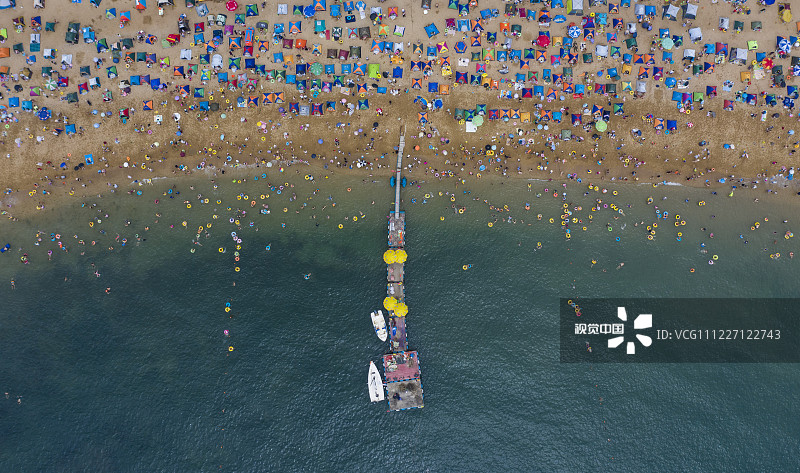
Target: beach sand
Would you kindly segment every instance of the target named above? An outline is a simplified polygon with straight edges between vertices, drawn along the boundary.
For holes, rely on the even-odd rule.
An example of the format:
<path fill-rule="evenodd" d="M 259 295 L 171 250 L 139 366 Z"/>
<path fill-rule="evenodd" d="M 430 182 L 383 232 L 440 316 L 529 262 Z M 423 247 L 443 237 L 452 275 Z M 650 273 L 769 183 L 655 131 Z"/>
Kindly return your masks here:
<path fill-rule="evenodd" d="M 745 86 L 738 79 L 745 66 L 718 64 L 714 73 L 692 77 L 686 92 L 705 92 L 705 85 L 717 85 L 719 96 L 695 107 L 691 115 L 680 113 L 671 99 L 672 90 L 649 77 L 646 96 L 589 94 L 559 101 L 499 98 L 499 91 L 464 85 L 438 96 L 427 92 L 427 82 L 452 83 L 454 76 L 443 78 L 437 65 L 421 90 L 410 89 L 411 78 L 422 78 L 422 72 L 409 72 L 410 62 L 418 59 L 409 46 L 420 41 L 425 48 L 446 40 L 453 71 L 475 73 L 475 66 L 457 67 L 456 62 L 478 48 L 459 56 L 452 49 L 463 33 L 446 34 L 445 19 L 458 16 L 441 1 L 425 14 L 417 2 L 376 3 L 386 11 L 393 5 L 406 10 L 407 16 L 385 21 L 391 31 L 395 24 L 405 26 L 404 76 L 394 84 L 367 78 L 369 109 L 347 114 L 340 102 L 335 113 L 304 117 L 278 113 L 278 105 L 287 108 L 289 102 L 356 101 L 355 92 L 345 96 L 337 88 L 314 99 L 291 86 L 261 78 L 253 91 L 222 89 L 214 76 L 208 81 L 173 76 L 172 67 L 116 64 L 120 77 L 106 79 L 105 68 L 113 64 L 107 51 L 98 55 L 95 44 L 66 44 L 63 36 L 70 20 L 93 27 L 97 39 L 107 37 L 109 44 L 142 31 L 163 38 L 177 31 L 178 14 L 187 13 L 190 26 L 205 20 L 182 4 L 166 7 L 162 17 L 154 4 L 142 13 L 132 9 L 130 24 L 121 29 L 118 18 L 106 19 L 105 8 L 124 8 L 111 1 L 97 8 L 88 3 L 47 6 L 41 11 L 24 4 L 0 14 L 9 33 L 4 48 L 20 42 L 29 53 L 30 15 L 42 15 L 42 23 L 59 20 L 54 32 L 41 31 L 41 49 L 58 48 L 54 69 L 69 79 L 69 86 L 31 98 L 28 88 L 44 84 L 39 68 L 50 63 L 38 52 L 31 81 L 4 81 L 6 86 L 23 85 L 21 94 L 3 90 L 4 98 L 15 96 L 53 110 L 55 119 L 66 115 L 78 128 L 78 134 L 53 136 L 51 130 L 64 124 L 38 120 L 33 113 L 14 111 L 19 123 L 11 123 L 3 138 L 1 187 L 8 190 L 1 200 L 9 218 L 56 205 L 59 199 L 82 198 L 116 188 L 128 190 L 145 180 L 204 171 L 218 177 L 235 166 L 274 164 L 273 170 L 294 164 L 291 174 L 326 176 L 343 173 L 386 178 L 393 172 L 398 136 L 406 130 L 406 176 L 418 181 L 447 177 L 473 181 L 486 175 L 563 180 L 669 182 L 695 186 L 726 186 L 740 179 L 776 190 L 788 184 L 780 175 L 793 165 L 797 139 L 787 133 L 797 126 L 796 117 L 779 107 L 768 108 L 737 103 L 734 111 L 722 111 L 723 101 Z M 749 15 L 733 14 L 731 3 L 702 4 L 692 25 L 656 18 L 649 33 L 639 25 L 639 54 L 651 49 L 658 65 L 678 79 L 690 76 L 677 60 L 690 45 L 688 26 L 701 26 L 705 42 L 724 41 L 731 47 L 746 47 L 746 40 L 758 40 L 759 50 L 772 54 L 776 32 L 788 37 L 795 29 L 794 23 L 781 23 L 775 5 Z M 518 120 L 486 120 L 476 133 L 465 133 L 464 125 L 453 119 L 454 108 L 471 108 L 480 103 L 492 108 L 536 112 L 536 105 L 556 111 L 567 106 L 562 123 L 547 122 L 548 131 Z M 293 36 L 321 45 L 322 57 L 314 58 L 310 51 L 288 50 L 274 44 L 255 61 L 273 69 L 272 53 L 299 54 L 305 62 L 339 63 L 324 59 L 328 47 L 362 46 L 363 63 L 380 63 L 382 71 L 391 71 L 390 55 L 369 53 L 371 40 L 343 39 L 342 44 L 313 35 L 313 19 L 303 19 L 303 32 Z M 503 16 L 503 2 L 482 2 L 467 18 L 475 18 L 478 9 L 498 8 L 501 16 L 484 22 L 485 31 L 498 32 L 500 21 L 522 24 L 523 34 L 513 41 L 513 49 L 529 49 L 541 30 L 562 36 L 570 22 L 580 22 L 580 17 L 567 16 L 567 23 L 540 27 L 537 23 Z M 614 103 L 624 103 L 624 116 L 611 115 L 608 130 L 595 142 L 592 131 L 570 126 L 569 114 L 594 105 L 611 109 Z M 158 58 L 170 56 L 171 66 L 197 64 L 201 48 L 193 47 L 193 60 L 179 60 L 179 52 L 193 40 L 190 32 L 173 48 L 136 42 L 132 51 L 156 52 Z M 675 65 L 663 64 L 660 51 L 647 45 L 661 26 L 684 38 L 684 47 L 674 49 Z M 146 86 L 134 86 L 126 97 L 121 95 L 116 83 L 132 74 L 149 74 L 169 84 L 165 92 L 156 92 Z M 219 103 L 221 111 L 207 113 L 189 109 L 201 99 L 175 98 L 178 85 L 205 88 L 206 100 Z M 236 108 L 236 98 L 284 91 L 286 104 Z M 275 23 L 301 20 L 299 16 L 277 14 L 273 3 L 235 29 L 238 33 L 260 21 Z M 90 78 L 79 76 L 80 66 L 91 66 L 91 77 L 99 76 L 102 86 L 79 96 L 77 105 L 60 100 Z M 575 84 L 584 83 L 583 73 L 596 74 L 597 70 L 622 66 L 620 59 L 595 59 L 595 63 L 574 65 Z M 429 124 L 419 124 L 417 96 L 443 99 L 443 110 L 428 112 Z M 642 119 L 646 114 L 678 122 L 678 129 L 667 136 Z M 316 17 L 327 21 L 326 27 L 369 26 L 374 39 L 378 30 L 367 18 L 348 25 L 321 11 Z M 785 89 L 772 89 L 768 70 L 763 78 L 749 85 L 748 92 L 785 94 Z M 499 75 L 500 62 L 486 62 L 490 78 L 511 80 L 519 68 L 511 63 L 509 75 Z M 13 55 L 0 61 L 16 75 L 25 65 L 25 55 Z M 584 142 L 559 140 L 563 128 L 584 138 Z M 61 54 L 73 54 L 73 68 L 58 69 Z M 722 33 L 716 25 L 720 16 L 731 17 L 731 30 Z M 24 15 L 27 27 L 16 34 L 10 19 Z M 441 33 L 430 40 L 422 28 L 433 21 Z M 636 22 L 632 7 L 610 17 Z M 398 95 L 378 94 L 372 84 L 400 90 Z M 95 163 L 74 171 L 86 154 L 93 154 Z M 222 2 L 206 2 L 212 14 L 226 10 Z M 489 143 L 497 147 L 491 163 L 482 151 Z M 114 101 L 104 103 L 100 95 L 104 88 L 114 92 Z M 746 21 L 743 33 L 733 33 L 733 20 Z M 228 63 L 227 34 L 218 50 Z M 763 31 L 750 32 L 750 21 L 763 21 Z M 532 61 L 531 70 L 540 72 L 538 85 L 551 86 L 540 79 L 543 67 Z M 630 133 L 635 127 L 642 130 L 642 143 L 636 142 Z M 130 108 L 132 116 L 123 125 L 119 111 Z M 734 81 L 733 92 L 722 92 L 723 80 Z M 759 121 L 762 109 L 781 116 Z M 143 100 L 153 100 L 154 111 L 142 111 Z M 585 12 L 607 12 L 607 6 L 587 7 Z M 789 58 L 774 60 L 790 73 Z M 106 60 L 99 69 L 92 66 L 94 56 Z M 228 13 L 228 25 L 244 6 Z M 206 39 L 218 27 L 205 26 Z M 106 119 L 93 114 L 93 110 L 110 113 Z M 617 44 L 626 53 L 621 30 Z M 605 43 L 604 34 L 597 34 L 596 45 Z M 155 114 L 163 115 L 163 124 L 154 123 Z M 583 123 L 592 122 L 591 114 L 583 114 Z M 632 75 L 621 79 L 635 81 L 637 64 Z M 179 122 L 170 119 L 175 112 L 182 114 Z M 534 144 L 517 145 L 520 137 Z M 567 13 L 556 7 L 551 15 Z M 723 149 L 724 144 L 734 144 L 736 149 Z M 347 76 L 357 84 L 362 78 Z"/>

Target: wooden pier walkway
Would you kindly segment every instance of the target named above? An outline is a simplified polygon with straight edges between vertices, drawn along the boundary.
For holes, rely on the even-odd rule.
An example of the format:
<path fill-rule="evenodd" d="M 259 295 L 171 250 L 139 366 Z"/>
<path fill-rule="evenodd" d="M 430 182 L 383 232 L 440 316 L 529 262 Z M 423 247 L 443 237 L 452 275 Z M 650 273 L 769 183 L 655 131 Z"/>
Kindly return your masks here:
<path fill-rule="evenodd" d="M 387 397 L 390 410 L 395 411 L 424 407 L 419 354 L 415 351 L 408 351 L 407 328 L 407 307 L 405 303 L 404 274 L 405 256 L 405 212 L 400 210 L 400 201 L 402 174 L 402 161 L 405 143 L 403 130 L 401 134 L 398 149 L 395 179 L 395 201 L 394 210 L 388 213 L 388 248 L 404 256 L 397 261 L 391 262 L 387 261 L 387 297 L 395 299 L 398 309 L 386 307 L 389 315 L 389 353 L 383 357 L 384 377 L 386 383 Z"/>

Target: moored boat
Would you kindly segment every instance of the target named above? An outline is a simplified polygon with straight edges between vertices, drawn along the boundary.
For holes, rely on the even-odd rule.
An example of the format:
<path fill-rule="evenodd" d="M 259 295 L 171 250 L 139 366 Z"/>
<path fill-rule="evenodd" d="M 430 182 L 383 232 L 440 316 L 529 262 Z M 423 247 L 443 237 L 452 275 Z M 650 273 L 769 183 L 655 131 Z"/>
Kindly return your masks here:
<path fill-rule="evenodd" d="M 383 383 L 378 369 L 372 360 L 370 363 L 368 378 L 368 385 L 371 402 L 376 402 L 383 401 L 385 398 Z"/>
<path fill-rule="evenodd" d="M 387 337 L 387 332 L 385 319 L 381 310 L 376 311 L 378 312 L 373 311 L 371 314 L 372 323 L 376 334 L 381 341 L 386 341 Z"/>

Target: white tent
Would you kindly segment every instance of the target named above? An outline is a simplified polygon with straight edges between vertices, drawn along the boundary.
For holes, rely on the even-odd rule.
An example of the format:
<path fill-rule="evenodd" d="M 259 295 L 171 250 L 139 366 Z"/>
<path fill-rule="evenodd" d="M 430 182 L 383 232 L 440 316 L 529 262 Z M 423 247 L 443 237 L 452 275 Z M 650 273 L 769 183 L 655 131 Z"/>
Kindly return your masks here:
<path fill-rule="evenodd" d="M 698 9 L 698 5 L 692 4 L 688 4 L 685 6 L 685 10 L 683 16 L 684 19 L 695 19 L 697 14 Z"/>
<path fill-rule="evenodd" d="M 667 6 L 664 13 L 664 17 L 669 19 L 672 20 L 676 20 L 678 14 L 680 10 L 677 6 L 673 5 L 668 5 L 670 6 Z"/>
<path fill-rule="evenodd" d="M 683 54 L 683 58 L 685 59 L 689 59 L 694 60 L 696 56 L 696 53 L 694 49 L 685 49 Z"/>
<path fill-rule="evenodd" d="M 644 81 L 638 80 L 636 84 L 636 92 L 638 93 L 642 93 L 642 94 L 646 93 L 646 82 Z"/>
<path fill-rule="evenodd" d="M 44 2 L 44 0 L 34 0 L 34 4 L 33 5 L 35 9 L 42 9 L 45 7 Z"/>
<path fill-rule="evenodd" d="M 731 62 L 744 63 L 747 61 L 747 56 L 748 50 L 744 48 L 733 48 L 731 52 Z"/>
<path fill-rule="evenodd" d="M 458 62 L 458 66 L 461 67 L 467 67 L 469 64 L 470 60 L 467 58 L 459 58 Z"/>
<path fill-rule="evenodd" d="M 288 13 L 288 4 L 278 4 L 277 7 L 277 14 L 280 15 L 287 15 Z"/>
<path fill-rule="evenodd" d="M 187 60 L 191 60 L 192 58 L 192 50 L 190 49 L 181 49 L 180 58 L 181 59 Z"/>
<path fill-rule="evenodd" d="M 702 41 L 703 37 L 701 29 L 702 28 L 696 27 L 692 28 L 691 27 L 688 31 L 690 38 L 691 42 L 697 42 Z"/>
<path fill-rule="evenodd" d="M 720 17 L 719 20 L 719 29 L 725 31 L 727 31 L 729 27 L 729 18 L 725 17 Z"/>
<path fill-rule="evenodd" d="M 403 52 L 404 50 L 404 43 L 402 42 L 395 42 L 393 46 L 393 52 L 397 54 L 399 54 Z"/>
<path fill-rule="evenodd" d="M 65 64 L 70 66 L 72 65 L 73 55 L 71 54 L 67 54 L 69 55 L 62 54 L 61 61 L 62 64 Z"/>
<path fill-rule="evenodd" d="M 608 46 L 606 45 L 596 45 L 596 49 L 595 52 L 598 57 L 600 57 L 604 58 L 608 56 Z"/>
<path fill-rule="evenodd" d="M 636 16 L 644 16 L 645 14 L 645 6 L 640 3 L 636 3 L 634 7 L 634 12 Z"/>
<path fill-rule="evenodd" d="M 11 0 L 0 0 L 0 10 L 11 8 L 12 8 L 13 4 L 12 4 Z"/>
<path fill-rule="evenodd" d="M 218 54 L 214 54 L 211 59 L 210 63 L 213 68 L 222 68 L 223 66 L 223 59 L 222 55 Z"/>
<path fill-rule="evenodd" d="M 632 23 L 627 23 L 626 28 L 626 33 L 629 34 L 636 34 L 637 28 L 637 27 L 636 23 L 634 23 L 630 22 Z"/>
<path fill-rule="evenodd" d="M 573 15 L 584 15 L 584 0 L 567 0 L 566 9 L 567 7 L 568 14 Z"/>
<path fill-rule="evenodd" d="M 404 34 L 405 28 L 404 26 L 396 25 L 395 25 L 393 34 L 402 37 Z"/>

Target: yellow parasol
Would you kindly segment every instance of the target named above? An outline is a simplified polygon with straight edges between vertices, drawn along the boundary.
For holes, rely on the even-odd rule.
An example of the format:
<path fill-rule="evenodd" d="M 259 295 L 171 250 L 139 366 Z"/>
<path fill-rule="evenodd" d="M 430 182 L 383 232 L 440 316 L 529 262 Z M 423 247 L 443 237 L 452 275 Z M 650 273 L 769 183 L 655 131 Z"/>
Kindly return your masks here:
<path fill-rule="evenodd" d="M 386 297 L 383 302 L 384 308 L 387 310 L 394 310 L 397 305 L 397 300 L 393 297 Z"/>
<path fill-rule="evenodd" d="M 394 312 L 396 316 L 401 317 L 405 317 L 408 313 L 408 308 L 406 304 L 401 302 L 397 304 L 394 308 Z"/>
<path fill-rule="evenodd" d="M 396 262 L 400 263 L 404 263 L 407 259 L 407 254 L 404 249 L 399 249 L 395 251 L 396 261 Z"/>
<path fill-rule="evenodd" d="M 792 19 L 792 15 L 791 11 L 787 8 L 786 10 L 785 8 L 781 14 L 781 18 L 783 22 L 790 22 Z"/>
<path fill-rule="evenodd" d="M 392 264 L 396 262 L 396 254 L 394 250 L 388 249 L 383 255 L 383 260 L 384 260 L 386 264 Z"/>

